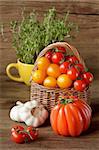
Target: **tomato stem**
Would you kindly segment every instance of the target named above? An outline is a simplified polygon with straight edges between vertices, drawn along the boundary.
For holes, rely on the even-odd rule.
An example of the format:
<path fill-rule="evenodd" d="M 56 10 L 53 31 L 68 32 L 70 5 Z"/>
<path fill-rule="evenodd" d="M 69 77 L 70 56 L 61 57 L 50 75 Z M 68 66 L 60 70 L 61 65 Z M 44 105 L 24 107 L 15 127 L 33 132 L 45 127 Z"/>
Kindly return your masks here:
<path fill-rule="evenodd" d="M 60 97 L 59 99 L 61 104 L 67 105 L 65 104 L 73 103 L 73 99 L 69 98 L 64 98 Z"/>
<path fill-rule="evenodd" d="M 61 64 L 65 61 L 65 58 L 64 58 L 58 63 Z"/>

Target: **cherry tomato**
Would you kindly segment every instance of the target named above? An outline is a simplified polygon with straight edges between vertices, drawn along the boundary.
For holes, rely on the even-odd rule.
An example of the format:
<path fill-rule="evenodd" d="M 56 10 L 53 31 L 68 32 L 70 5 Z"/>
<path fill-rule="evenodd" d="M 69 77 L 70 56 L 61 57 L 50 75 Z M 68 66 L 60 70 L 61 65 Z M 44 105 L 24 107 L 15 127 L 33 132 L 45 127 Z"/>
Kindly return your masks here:
<path fill-rule="evenodd" d="M 67 61 L 63 62 L 60 66 L 60 72 L 65 74 L 66 72 L 67 74 L 67 71 L 71 65 L 71 63 L 69 62 L 65 62 Z"/>
<path fill-rule="evenodd" d="M 86 85 L 87 84 L 83 81 L 85 80 L 76 80 L 74 83 L 74 88 L 78 91 L 83 91 L 85 89 Z"/>
<path fill-rule="evenodd" d="M 47 70 L 47 75 L 52 77 L 56 78 L 61 74 L 60 70 L 59 65 L 55 64 L 50 64 L 50 65 Z"/>
<path fill-rule="evenodd" d="M 20 143 L 20 144 L 25 142 L 25 134 L 23 133 L 19 133 L 15 131 L 16 132 L 12 132 L 11 138 L 13 142 Z"/>
<path fill-rule="evenodd" d="M 27 134 L 22 126 L 14 126 L 13 128 L 12 126 L 11 133 L 11 137 L 12 141 L 13 141 L 20 144 L 23 143 L 27 142 L 25 141 L 30 141 L 30 135 L 29 137 L 28 132 Z"/>
<path fill-rule="evenodd" d="M 65 61 L 69 61 L 69 59 L 71 56 L 70 55 L 66 55 L 65 59 L 67 60 Z"/>
<path fill-rule="evenodd" d="M 79 72 L 75 67 L 73 67 L 67 70 L 67 75 L 71 78 L 69 79 L 76 80 L 77 76 L 78 78 Z"/>
<path fill-rule="evenodd" d="M 61 74 L 57 79 L 57 85 L 61 88 L 68 88 L 72 85 L 72 81 L 69 77 L 69 76 L 65 74 Z"/>
<path fill-rule="evenodd" d="M 59 52 L 55 52 L 54 54 L 53 52 L 52 58 L 52 62 L 56 64 L 60 64 L 64 61 L 64 57 L 63 53 Z"/>
<path fill-rule="evenodd" d="M 23 127 L 19 125 L 16 125 L 11 128 L 11 132 L 17 131 L 21 131 L 24 130 L 24 127 Z"/>
<path fill-rule="evenodd" d="M 31 139 L 32 140 L 36 140 L 38 137 L 38 129 L 35 128 L 31 126 L 30 125 L 27 129 L 27 131 Z"/>
<path fill-rule="evenodd" d="M 41 70 L 46 71 L 48 67 L 50 64 L 50 63 L 49 59 L 45 57 L 42 57 L 38 59 L 37 64 L 39 70 Z"/>
<path fill-rule="evenodd" d="M 76 64 L 80 62 L 79 61 L 77 57 L 73 55 L 73 56 L 68 57 L 67 60 L 69 60 L 72 64 Z"/>
<path fill-rule="evenodd" d="M 85 72 L 83 75 L 83 77 L 86 83 L 88 84 L 92 82 L 93 81 L 93 77 L 92 73 L 88 72 Z"/>
<path fill-rule="evenodd" d="M 50 62 L 52 57 L 52 52 L 50 51 L 48 51 L 45 55 L 46 59 L 47 58 Z"/>
<path fill-rule="evenodd" d="M 46 77 L 43 83 L 44 86 L 46 87 L 55 88 L 56 86 L 56 79 L 53 77 L 49 76 L 47 77 Z"/>
<path fill-rule="evenodd" d="M 35 70 L 32 75 L 32 80 L 35 82 L 39 84 L 42 84 L 46 76 L 46 75 L 45 71 L 39 70 Z"/>
<path fill-rule="evenodd" d="M 80 72 L 84 72 L 84 66 L 80 63 L 76 64 L 75 66 L 79 71 Z"/>
<path fill-rule="evenodd" d="M 58 51 L 59 52 L 66 53 L 66 48 L 59 46 L 57 47 Z"/>

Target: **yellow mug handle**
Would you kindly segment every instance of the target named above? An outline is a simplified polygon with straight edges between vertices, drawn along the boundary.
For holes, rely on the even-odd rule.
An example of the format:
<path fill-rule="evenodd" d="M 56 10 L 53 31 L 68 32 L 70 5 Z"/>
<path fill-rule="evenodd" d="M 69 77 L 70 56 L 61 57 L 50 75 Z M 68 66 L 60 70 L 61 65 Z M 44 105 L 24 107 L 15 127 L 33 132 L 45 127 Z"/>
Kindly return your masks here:
<path fill-rule="evenodd" d="M 22 82 L 23 82 L 22 78 L 20 77 L 16 77 L 11 74 L 10 71 L 11 68 L 16 68 L 18 71 L 18 64 L 16 63 L 12 63 L 8 65 L 6 69 L 6 72 L 9 78 L 15 81 Z"/>

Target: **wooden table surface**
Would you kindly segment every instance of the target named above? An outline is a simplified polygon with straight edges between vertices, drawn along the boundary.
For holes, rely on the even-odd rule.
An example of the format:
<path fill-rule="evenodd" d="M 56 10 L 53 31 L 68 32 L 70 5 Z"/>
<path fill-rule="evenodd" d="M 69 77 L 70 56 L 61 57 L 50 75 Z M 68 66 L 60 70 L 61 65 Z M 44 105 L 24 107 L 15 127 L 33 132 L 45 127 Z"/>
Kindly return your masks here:
<path fill-rule="evenodd" d="M 11 81 L 7 76 L 1 76 L 0 79 L 1 88 L 0 99 L 0 150 L 4 150 L 2 149 L 9 150 L 20 150 L 24 149 L 25 150 L 45 150 L 52 149 L 50 150 L 61 149 L 63 150 L 68 149 L 73 149 L 78 150 L 82 149 L 89 150 L 98 150 L 99 148 L 99 102 L 98 98 L 99 96 L 98 89 L 99 81 L 97 80 L 95 80 L 91 89 L 91 90 L 96 94 L 92 95 L 92 104 L 91 104 L 93 111 L 93 116 L 91 125 L 88 131 L 84 134 L 79 137 L 74 138 L 70 137 L 65 137 L 59 136 L 53 133 L 53 132 L 50 125 L 49 120 L 47 121 L 45 125 L 39 128 L 39 139 L 34 142 L 27 144 L 21 144 L 21 145 L 13 143 L 10 139 L 10 130 L 13 125 L 16 124 L 16 123 L 10 120 L 9 116 L 9 112 L 10 108 L 14 105 L 17 100 L 24 101 L 22 102 L 29 100 L 30 88 L 23 84 L 24 83 L 19 83 Z M 24 124 L 18 123 L 25 126 L 26 127 Z"/>
<path fill-rule="evenodd" d="M 50 150 L 48 149 L 55 150 L 71 150 L 69 149 L 78 150 L 99 150 L 99 92 L 98 88 L 99 84 L 99 0 L 42 0 L 0 0 L 0 26 L 3 22 L 4 26 L 4 33 L 5 41 L 0 34 L 0 150 L 23 150 L 21 149 L 28 150 Z M 93 111 L 93 116 L 91 125 L 88 131 L 84 134 L 76 138 L 59 136 L 54 134 L 50 126 L 49 119 L 45 125 L 39 128 L 39 137 L 37 141 L 28 144 L 24 144 L 20 145 L 13 143 L 10 139 L 10 130 L 12 126 L 17 123 L 10 120 L 9 115 L 10 108 L 14 105 L 17 100 L 25 102 L 25 101 L 29 100 L 30 92 L 30 88 L 26 86 L 26 85 L 22 83 L 18 83 L 11 80 L 7 77 L 5 73 L 5 69 L 8 64 L 12 62 L 16 62 L 16 55 L 15 51 L 12 47 L 12 35 L 9 27 L 10 21 L 15 20 L 21 20 L 22 18 L 21 13 L 23 8 L 25 7 L 25 13 L 28 14 L 34 9 L 38 12 L 38 18 L 42 20 L 42 16 L 48 9 L 54 6 L 57 10 L 58 15 L 61 16 L 68 10 L 70 11 L 70 20 L 78 24 L 79 28 L 79 33 L 76 38 L 69 42 L 73 44 L 79 51 L 85 60 L 86 63 L 91 72 L 94 74 L 94 81 L 91 88 L 91 104 Z M 22 125 L 26 127 L 23 123 Z"/>

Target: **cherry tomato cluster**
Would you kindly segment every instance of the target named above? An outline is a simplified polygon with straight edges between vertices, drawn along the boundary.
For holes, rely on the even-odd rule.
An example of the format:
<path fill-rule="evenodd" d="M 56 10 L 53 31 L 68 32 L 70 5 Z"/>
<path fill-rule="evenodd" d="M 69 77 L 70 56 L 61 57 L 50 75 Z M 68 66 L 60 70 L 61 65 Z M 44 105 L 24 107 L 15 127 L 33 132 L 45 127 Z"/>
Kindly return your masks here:
<path fill-rule="evenodd" d="M 42 84 L 47 87 L 53 88 L 57 87 L 64 88 L 74 87 L 74 89 L 78 91 L 82 91 L 91 83 L 93 79 L 93 75 L 89 72 L 86 72 L 84 67 L 83 64 L 80 63 L 78 59 L 75 55 L 67 55 L 67 50 L 63 47 L 59 47 L 61 46 L 57 47 L 48 51 L 44 56 L 39 59 L 37 63 L 38 67 L 38 70 L 35 71 L 33 75 L 33 80 L 38 83 L 41 84 Z"/>
<path fill-rule="evenodd" d="M 38 137 L 38 129 L 35 128 L 31 126 L 27 127 L 26 131 L 24 128 L 24 127 L 17 125 L 16 125 L 12 127 L 11 130 L 11 138 L 13 142 L 21 144 L 24 143 L 33 141 L 37 139 Z"/>

